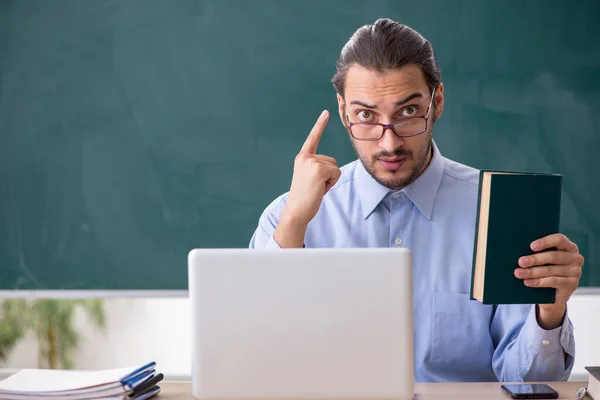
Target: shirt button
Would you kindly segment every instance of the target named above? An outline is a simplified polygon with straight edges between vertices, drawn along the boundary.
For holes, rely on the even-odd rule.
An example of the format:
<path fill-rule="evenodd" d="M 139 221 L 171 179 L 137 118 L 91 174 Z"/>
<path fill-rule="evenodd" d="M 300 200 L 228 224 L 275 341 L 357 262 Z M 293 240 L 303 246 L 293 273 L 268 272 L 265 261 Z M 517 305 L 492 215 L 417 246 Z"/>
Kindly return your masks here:
<path fill-rule="evenodd" d="M 399 193 L 395 193 L 391 196 L 395 199 L 398 199 L 400 197 Z"/>
<path fill-rule="evenodd" d="M 396 238 L 395 240 L 395 244 L 397 245 L 401 245 L 403 242 L 404 241 L 400 238 Z"/>
<path fill-rule="evenodd" d="M 542 343 L 543 345 L 547 345 L 551 343 L 550 342 L 549 340 L 543 340 Z"/>

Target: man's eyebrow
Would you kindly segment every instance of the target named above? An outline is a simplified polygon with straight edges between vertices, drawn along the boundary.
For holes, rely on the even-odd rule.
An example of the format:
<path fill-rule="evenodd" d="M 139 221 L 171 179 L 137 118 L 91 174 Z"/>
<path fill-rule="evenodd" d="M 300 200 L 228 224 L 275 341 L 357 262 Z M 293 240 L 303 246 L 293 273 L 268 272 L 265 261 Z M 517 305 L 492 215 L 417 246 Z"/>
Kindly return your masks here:
<path fill-rule="evenodd" d="M 422 93 L 416 92 L 396 102 L 396 106 L 399 106 L 404 104 L 415 98 L 423 98 L 423 97 Z M 354 100 L 350 101 L 351 106 L 352 105 L 359 105 L 366 108 L 372 109 L 376 109 L 378 105 L 368 104 L 367 103 L 357 100 Z"/>
<path fill-rule="evenodd" d="M 375 109 L 377 108 L 377 105 L 372 105 L 365 103 L 361 101 L 356 100 L 352 100 L 351 102 L 350 100 L 350 104 L 357 105 L 359 105 L 366 108 Z"/>
<path fill-rule="evenodd" d="M 416 92 L 412 94 L 403 99 L 396 102 L 396 104 L 397 106 L 402 105 L 406 103 L 415 98 L 422 98 L 423 96 L 421 93 L 417 92 Z"/>

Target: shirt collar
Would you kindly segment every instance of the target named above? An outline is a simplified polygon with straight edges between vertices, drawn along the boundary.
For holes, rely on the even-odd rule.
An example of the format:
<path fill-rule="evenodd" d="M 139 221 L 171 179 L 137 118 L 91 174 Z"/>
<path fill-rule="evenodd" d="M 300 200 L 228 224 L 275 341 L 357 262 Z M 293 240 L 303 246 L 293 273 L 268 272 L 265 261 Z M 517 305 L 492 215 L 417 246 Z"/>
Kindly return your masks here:
<path fill-rule="evenodd" d="M 433 154 L 429 165 L 421 175 L 410 184 L 402 190 L 425 217 L 430 220 L 432 216 L 433 208 L 438 189 L 443 175 L 444 165 L 444 160 L 434 141 L 432 139 L 432 146 Z M 391 190 L 380 184 L 368 173 L 360 160 L 358 160 L 356 170 L 355 177 L 357 193 L 361 203 L 364 219 L 368 217 Z"/>

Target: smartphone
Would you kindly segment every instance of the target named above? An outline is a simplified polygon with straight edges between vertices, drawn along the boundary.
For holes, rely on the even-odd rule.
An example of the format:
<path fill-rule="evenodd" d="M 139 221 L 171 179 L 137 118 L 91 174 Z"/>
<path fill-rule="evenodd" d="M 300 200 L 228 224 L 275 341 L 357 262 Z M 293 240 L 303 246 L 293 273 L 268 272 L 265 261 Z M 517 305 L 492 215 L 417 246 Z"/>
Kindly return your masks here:
<path fill-rule="evenodd" d="M 505 384 L 501 386 L 501 387 L 504 392 L 514 399 L 557 399 L 559 396 L 558 392 L 553 389 L 549 386 L 545 384 Z"/>

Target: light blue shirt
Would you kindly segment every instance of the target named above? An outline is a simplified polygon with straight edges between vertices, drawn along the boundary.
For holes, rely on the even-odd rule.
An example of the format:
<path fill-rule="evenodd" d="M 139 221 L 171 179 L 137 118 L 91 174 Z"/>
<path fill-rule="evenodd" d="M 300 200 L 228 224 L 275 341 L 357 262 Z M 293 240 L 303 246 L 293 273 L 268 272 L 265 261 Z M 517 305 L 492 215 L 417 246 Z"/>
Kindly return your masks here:
<path fill-rule="evenodd" d="M 306 247 L 407 247 L 413 252 L 414 272 L 415 380 L 420 382 L 439 381 L 550 381 L 567 380 L 573 366 L 575 348 L 571 321 L 566 315 L 562 327 L 552 330 L 544 330 L 537 323 L 534 305 L 484 305 L 470 298 L 470 290 L 479 171 L 443 157 L 434 143 L 431 163 L 417 179 L 401 191 L 392 191 L 376 182 L 358 160 L 342 167 L 342 174 L 335 186 L 325 195 L 318 213 L 308 226 L 305 241 Z M 287 193 L 274 200 L 263 213 L 250 243 L 251 248 L 279 248 L 272 236 L 287 199 Z"/>

